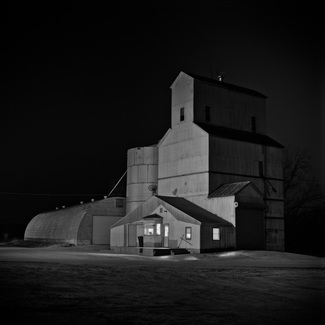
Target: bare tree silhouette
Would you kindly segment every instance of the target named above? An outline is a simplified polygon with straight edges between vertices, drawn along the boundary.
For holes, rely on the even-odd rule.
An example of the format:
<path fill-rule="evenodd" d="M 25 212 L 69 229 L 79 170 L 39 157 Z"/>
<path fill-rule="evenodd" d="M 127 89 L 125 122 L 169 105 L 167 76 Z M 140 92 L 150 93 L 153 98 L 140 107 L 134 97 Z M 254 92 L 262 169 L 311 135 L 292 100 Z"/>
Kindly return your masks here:
<path fill-rule="evenodd" d="M 286 237 L 286 250 L 295 252 L 325 256 L 325 242 L 323 234 L 325 227 L 325 193 L 317 179 L 312 176 L 312 169 L 310 156 L 306 150 L 298 149 L 286 149 L 284 155 L 284 206 Z"/>
<path fill-rule="evenodd" d="M 311 163 L 310 156 L 306 150 L 298 149 L 286 149 L 284 159 L 284 180 L 285 214 L 286 218 L 289 218 L 297 216 L 309 210 L 311 210 L 323 203 L 325 196 L 320 184 L 316 179 L 311 176 Z"/>

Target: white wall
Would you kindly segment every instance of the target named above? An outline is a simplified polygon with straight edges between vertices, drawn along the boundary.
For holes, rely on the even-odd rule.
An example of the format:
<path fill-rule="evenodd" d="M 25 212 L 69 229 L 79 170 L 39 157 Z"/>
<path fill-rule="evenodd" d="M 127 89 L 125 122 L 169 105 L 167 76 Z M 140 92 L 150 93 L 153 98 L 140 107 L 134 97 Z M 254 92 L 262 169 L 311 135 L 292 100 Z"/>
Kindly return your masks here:
<path fill-rule="evenodd" d="M 159 154 L 158 155 L 158 195 L 174 196 L 173 195 L 182 197 L 196 195 L 207 195 L 208 193 L 209 143 L 208 134 L 193 123 L 184 123 L 174 127 L 158 145 Z"/>
<path fill-rule="evenodd" d="M 183 106 L 185 115 L 185 122 L 193 121 L 193 98 L 194 94 L 193 90 L 194 84 L 194 79 L 191 77 L 181 72 L 174 82 L 171 87 L 172 91 L 172 110 L 171 114 L 172 120 L 171 122 L 172 128 L 176 125 L 184 122 L 180 122 L 180 110 Z"/>
<path fill-rule="evenodd" d="M 112 228 L 111 227 L 110 234 L 110 244 L 111 248 L 115 246 L 119 247 L 123 247 L 124 245 L 124 225 L 123 225 Z"/>
<path fill-rule="evenodd" d="M 127 164 L 127 186 L 126 213 L 129 213 L 152 196 L 152 191 L 149 189 L 150 185 L 157 185 L 158 181 L 158 148 L 155 146 L 151 146 L 149 147 L 140 147 L 129 149 L 127 155 L 128 155 Z"/>

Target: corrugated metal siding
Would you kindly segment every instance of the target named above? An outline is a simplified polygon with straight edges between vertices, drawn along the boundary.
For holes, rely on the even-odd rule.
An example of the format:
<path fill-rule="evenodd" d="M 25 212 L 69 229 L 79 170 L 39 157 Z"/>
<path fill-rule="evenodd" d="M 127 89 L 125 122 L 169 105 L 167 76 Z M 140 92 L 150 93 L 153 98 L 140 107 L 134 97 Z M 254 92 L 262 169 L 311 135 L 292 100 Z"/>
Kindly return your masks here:
<path fill-rule="evenodd" d="M 233 129 L 225 127 L 214 125 L 196 122 L 197 125 L 207 132 L 212 136 L 229 139 L 235 140 L 241 142 L 245 142 L 264 145 L 281 148 L 285 148 L 281 144 L 269 137 L 264 134 L 255 133 L 241 130 Z"/>
<path fill-rule="evenodd" d="M 38 240 L 57 241 L 59 242 L 64 241 L 68 241 L 77 244 L 78 232 L 80 224 L 82 220 L 87 213 L 87 210 L 75 209 L 63 209 L 56 212 L 52 212 L 40 214 L 33 218 L 28 225 L 26 229 L 24 238 L 27 240 Z"/>
<path fill-rule="evenodd" d="M 201 251 L 209 250 L 213 250 L 234 249 L 235 247 L 235 228 L 231 227 L 219 227 L 220 231 L 220 240 L 213 240 L 213 228 L 218 228 L 218 227 L 210 225 L 202 225 L 201 228 Z"/>
<path fill-rule="evenodd" d="M 235 85 L 227 83 L 223 81 L 221 82 L 215 79 L 197 75 L 192 73 L 184 72 L 182 72 L 190 76 L 196 80 L 210 84 L 214 85 L 215 86 L 240 93 L 248 94 L 249 95 L 259 97 L 266 98 L 268 97 L 264 95 L 259 92 L 256 91 L 251 89 Z"/>
<path fill-rule="evenodd" d="M 91 243 L 92 239 L 92 215 L 104 215 L 108 216 L 121 217 L 125 215 L 125 206 L 120 208 L 116 207 L 116 199 L 126 200 L 123 198 L 118 198 L 110 198 L 68 208 L 42 213 L 36 216 L 31 220 L 26 229 L 24 238 L 27 240 L 38 240 L 60 242 L 70 242 L 75 244 L 82 243 Z"/>
<path fill-rule="evenodd" d="M 199 195 L 208 194 L 208 178 L 209 156 L 209 149 L 208 134 L 193 123 L 184 123 L 174 127 L 159 145 L 158 184 L 158 195 L 171 196 L 177 191 L 177 196 Z"/>

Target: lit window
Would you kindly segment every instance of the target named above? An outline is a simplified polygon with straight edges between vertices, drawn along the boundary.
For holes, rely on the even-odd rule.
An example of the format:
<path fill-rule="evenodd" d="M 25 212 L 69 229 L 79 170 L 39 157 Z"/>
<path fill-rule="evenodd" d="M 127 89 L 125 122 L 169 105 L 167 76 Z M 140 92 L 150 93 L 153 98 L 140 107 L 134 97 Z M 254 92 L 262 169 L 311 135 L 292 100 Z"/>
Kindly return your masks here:
<path fill-rule="evenodd" d="M 191 240 L 192 236 L 192 228 L 190 227 L 186 227 L 185 230 L 185 239 L 190 240 Z"/>
<path fill-rule="evenodd" d="M 211 108 L 208 106 L 206 106 L 205 109 L 205 119 L 206 121 L 210 121 L 211 120 L 211 116 L 210 114 Z"/>
<path fill-rule="evenodd" d="M 181 108 L 180 109 L 180 121 L 184 121 L 185 119 L 184 111 L 184 107 L 183 107 Z"/>
<path fill-rule="evenodd" d="M 161 225 L 159 222 L 156 226 L 156 235 L 161 235 Z"/>
<path fill-rule="evenodd" d="M 154 235 L 154 225 L 150 224 L 146 224 L 148 225 L 145 225 L 144 230 L 144 235 Z"/>
<path fill-rule="evenodd" d="M 168 237 L 169 233 L 169 225 L 167 224 L 165 224 L 164 231 L 164 236 L 167 237 Z"/>
<path fill-rule="evenodd" d="M 218 228 L 213 228 L 213 240 L 220 240 L 220 229 Z"/>

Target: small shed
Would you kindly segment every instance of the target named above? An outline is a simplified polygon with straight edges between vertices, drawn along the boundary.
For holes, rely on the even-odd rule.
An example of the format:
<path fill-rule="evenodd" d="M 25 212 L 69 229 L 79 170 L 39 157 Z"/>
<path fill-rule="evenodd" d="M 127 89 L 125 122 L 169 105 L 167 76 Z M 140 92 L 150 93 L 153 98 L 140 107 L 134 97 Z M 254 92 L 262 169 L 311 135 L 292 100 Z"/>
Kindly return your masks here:
<path fill-rule="evenodd" d="M 53 211 L 46 212 L 36 215 L 29 223 L 25 231 L 24 239 L 32 241 L 41 241 L 59 243 L 68 243 L 77 245 L 90 244 L 104 244 L 109 245 L 110 241 L 110 227 L 125 215 L 125 198 L 121 197 L 110 197 L 105 199 L 78 205 Z"/>
<path fill-rule="evenodd" d="M 120 252 L 138 253 L 138 247 L 153 248 L 184 248 L 192 252 L 215 251 L 220 250 L 231 249 L 235 247 L 234 229 L 233 225 L 229 222 L 185 199 L 180 197 L 152 196 L 151 198 L 117 222 L 111 228 L 111 249 Z"/>

